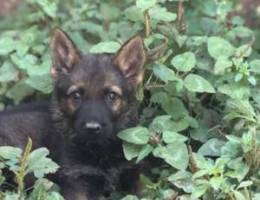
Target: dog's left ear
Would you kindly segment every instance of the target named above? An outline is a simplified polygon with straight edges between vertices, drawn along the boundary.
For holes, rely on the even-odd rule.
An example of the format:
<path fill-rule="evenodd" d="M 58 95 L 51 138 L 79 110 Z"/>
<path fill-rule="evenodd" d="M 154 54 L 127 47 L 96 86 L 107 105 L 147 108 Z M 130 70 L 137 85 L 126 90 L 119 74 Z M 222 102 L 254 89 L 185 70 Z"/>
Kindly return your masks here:
<path fill-rule="evenodd" d="M 115 56 L 114 59 L 114 63 L 118 66 L 120 70 L 123 74 L 135 88 L 142 82 L 144 73 L 144 69 L 143 69 L 146 59 L 146 53 L 142 37 L 138 36 L 135 36 L 129 40 L 123 45 Z"/>
<path fill-rule="evenodd" d="M 54 79 L 55 79 L 64 74 L 66 74 L 70 72 L 73 68 L 79 61 L 80 59 L 80 55 L 79 51 L 68 35 L 65 32 L 58 28 L 57 27 L 54 31 L 53 36 L 51 41 L 52 59 L 52 63 L 51 74 Z"/>

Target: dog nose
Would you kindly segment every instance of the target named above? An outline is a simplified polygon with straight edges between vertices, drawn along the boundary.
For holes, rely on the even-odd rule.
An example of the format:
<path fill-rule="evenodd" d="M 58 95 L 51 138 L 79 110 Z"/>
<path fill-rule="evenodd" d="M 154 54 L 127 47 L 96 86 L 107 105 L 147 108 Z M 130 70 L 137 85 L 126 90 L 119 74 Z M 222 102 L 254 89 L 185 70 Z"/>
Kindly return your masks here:
<path fill-rule="evenodd" d="M 97 122 L 91 121 L 93 122 L 87 122 L 85 125 L 86 128 L 88 132 L 93 133 L 100 133 L 101 129 L 101 125 Z"/>

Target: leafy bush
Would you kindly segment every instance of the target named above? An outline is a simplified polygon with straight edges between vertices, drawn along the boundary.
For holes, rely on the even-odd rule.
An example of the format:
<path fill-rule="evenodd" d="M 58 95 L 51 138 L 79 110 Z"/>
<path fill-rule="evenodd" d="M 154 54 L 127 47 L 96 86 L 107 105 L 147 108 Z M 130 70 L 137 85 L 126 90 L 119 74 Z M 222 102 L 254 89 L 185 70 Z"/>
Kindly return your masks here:
<path fill-rule="evenodd" d="M 0 191 L 0 200 L 36 200 L 34 199 L 42 200 L 64 200 L 57 192 L 51 190 L 53 184 L 47 180 L 43 178 L 45 174 L 51 173 L 55 173 L 59 166 L 50 159 L 46 157 L 49 153 L 46 148 L 40 148 L 31 152 L 32 146 L 32 141 L 29 139 L 28 143 L 24 151 L 19 148 L 8 146 L 4 146 L 0 147 L 0 186 L 5 189 L 5 193 Z M 24 183 L 25 178 L 31 173 L 34 173 L 34 177 L 38 179 L 29 195 L 27 195 L 26 190 Z M 3 172 L 8 172 L 4 169 L 8 169 L 11 173 L 11 177 L 14 177 L 15 184 L 11 185 L 5 179 Z"/>
<path fill-rule="evenodd" d="M 2 30 L 0 41 L 0 89 L 2 108 L 12 102 L 17 103 L 30 97 L 41 98 L 52 91 L 52 83 L 49 76 L 50 58 L 48 45 L 52 28 L 59 25 L 71 36 L 80 49 L 87 53 L 114 52 L 119 48 L 121 43 L 138 32 L 144 35 L 149 61 L 147 65 L 145 81 L 137 95 L 143 102 L 140 126 L 122 131 L 118 136 L 124 141 L 123 147 L 126 159 L 130 160 L 135 159 L 137 163 L 149 156 L 159 158 L 160 163 L 150 163 L 150 169 L 146 169 L 141 178 L 144 186 L 143 193 L 144 199 L 205 199 L 256 200 L 260 198 L 260 84 L 260 73 L 259 38 L 255 37 L 254 31 L 246 27 L 242 18 L 235 15 L 233 11 L 237 4 L 237 1 L 213 0 L 181 1 L 175 0 L 157 0 L 94 1 L 77 0 L 73 1 L 27 0 L 14 15 L 0 22 L 0 26 Z M 133 196 L 127 196 L 124 200 L 139 199 Z"/>

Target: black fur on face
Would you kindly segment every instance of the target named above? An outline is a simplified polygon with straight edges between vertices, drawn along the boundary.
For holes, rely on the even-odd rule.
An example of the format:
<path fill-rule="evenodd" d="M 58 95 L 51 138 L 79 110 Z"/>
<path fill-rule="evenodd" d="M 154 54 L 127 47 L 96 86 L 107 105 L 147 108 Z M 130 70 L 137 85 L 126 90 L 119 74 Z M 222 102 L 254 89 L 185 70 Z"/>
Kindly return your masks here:
<path fill-rule="evenodd" d="M 135 97 L 135 90 L 138 84 L 142 81 L 143 71 L 143 67 L 145 60 L 145 53 L 142 40 L 139 36 L 135 36 L 123 45 L 117 54 L 113 55 L 109 54 L 93 54 L 85 55 L 81 54 L 67 35 L 63 31 L 56 29 L 51 43 L 53 59 L 53 64 L 51 72 L 55 83 L 55 88 L 53 100 L 53 118 L 61 132 L 67 134 L 72 140 L 83 144 L 92 142 L 104 145 L 109 142 L 117 140 L 115 135 L 121 130 L 136 125 L 137 121 L 137 109 Z"/>

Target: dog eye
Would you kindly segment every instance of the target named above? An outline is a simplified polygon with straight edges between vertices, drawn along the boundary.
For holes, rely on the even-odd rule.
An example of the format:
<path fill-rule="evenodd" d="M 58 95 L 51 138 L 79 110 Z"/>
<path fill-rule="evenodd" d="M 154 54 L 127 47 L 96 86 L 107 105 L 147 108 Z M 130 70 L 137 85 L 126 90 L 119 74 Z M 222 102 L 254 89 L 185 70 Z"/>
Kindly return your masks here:
<path fill-rule="evenodd" d="M 107 96 L 108 100 L 112 102 L 118 99 L 119 97 L 120 96 L 116 93 L 112 91 L 113 92 L 108 92 Z"/>
<path fill-rule="evenodd" d="M 70 96 L 72 98 L 75 100 L 80 100 L 81 98 L 81 93 L 79 91 L 75 91 L 71 93 Z"/>

